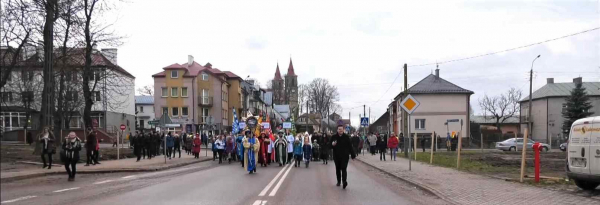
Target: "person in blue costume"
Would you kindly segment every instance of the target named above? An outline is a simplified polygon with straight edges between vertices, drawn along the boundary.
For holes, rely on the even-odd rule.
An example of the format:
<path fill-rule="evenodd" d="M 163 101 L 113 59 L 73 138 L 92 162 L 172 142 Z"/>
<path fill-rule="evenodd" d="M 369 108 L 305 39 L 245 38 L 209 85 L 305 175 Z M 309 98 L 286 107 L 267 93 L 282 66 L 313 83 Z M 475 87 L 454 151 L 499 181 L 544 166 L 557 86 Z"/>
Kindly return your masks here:
<path fill-rule="evenodd" d="M 245 136 L 241 134 L 236 138 L 236 143 L 238 159 L 239 159 L 242 165 L 243 168 L 244 166 L 244 150 L 243 143 Z M 248 132 L 250 131 L 245 131 Z"/>
<path fill-rule="evenodd" d="M 258 161 L 258 152 L 260 149 L 260 145 L 259 140 L 255 137 L 251 131 L 246 131 L 246 137 L 243 141 L 244 151 L 244 164 L 246 171 L 247 171 L 251 174 L 256 172 L 256 165 Z"/>

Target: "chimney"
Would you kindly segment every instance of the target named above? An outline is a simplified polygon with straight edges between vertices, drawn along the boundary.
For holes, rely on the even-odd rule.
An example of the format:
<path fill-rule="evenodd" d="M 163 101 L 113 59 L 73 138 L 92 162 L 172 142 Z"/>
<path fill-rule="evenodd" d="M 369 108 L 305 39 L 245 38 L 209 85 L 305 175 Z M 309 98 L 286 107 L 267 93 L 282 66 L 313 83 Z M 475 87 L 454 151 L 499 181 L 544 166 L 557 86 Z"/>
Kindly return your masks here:
<path fill-rule="evenodd" d="M 192 65 L 194 61 L 194 57 L 192 55 L 188 55 L 188 66 L 191 66 Z"/>
<path fill-rule="evenodd" d="M 112 63 L 115 65 L 119 65 L 117 63 L 117 56 L 118 52 L 117 48 L 104 48 L 106 49 L 101 49 L 102 54 Z"/>
<path fill-rule="evenodd" d="M 435 73 L 436 77 L 439 78 L 440 77 L 439 74 L 439 68 L 436 68 Z"/>
<path fill-rule="evenodd" d="M 578 77 L 573 79 L 573 83 L 577 84 L 581 84 L 582 82 L 582 77 Z"/>
<path fill-rule="evenodd" d="M 547 78 L 547 84 L 553 84 L 554 82 L 554 78 Z"/>

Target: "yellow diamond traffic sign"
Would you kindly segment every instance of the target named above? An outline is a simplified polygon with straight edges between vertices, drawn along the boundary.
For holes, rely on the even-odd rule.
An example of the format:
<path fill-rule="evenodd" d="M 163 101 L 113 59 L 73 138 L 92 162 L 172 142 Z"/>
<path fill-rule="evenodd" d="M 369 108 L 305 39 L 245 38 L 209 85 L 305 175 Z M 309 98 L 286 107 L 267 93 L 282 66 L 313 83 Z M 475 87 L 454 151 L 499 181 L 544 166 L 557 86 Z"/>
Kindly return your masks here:
<path fill-rule="evenodd" d="M 420 104 L 415 98 L 410 95 L 408 95 L 400 104 L 400 105 L 408 114 L 412 114 L 418 107 Z"/>

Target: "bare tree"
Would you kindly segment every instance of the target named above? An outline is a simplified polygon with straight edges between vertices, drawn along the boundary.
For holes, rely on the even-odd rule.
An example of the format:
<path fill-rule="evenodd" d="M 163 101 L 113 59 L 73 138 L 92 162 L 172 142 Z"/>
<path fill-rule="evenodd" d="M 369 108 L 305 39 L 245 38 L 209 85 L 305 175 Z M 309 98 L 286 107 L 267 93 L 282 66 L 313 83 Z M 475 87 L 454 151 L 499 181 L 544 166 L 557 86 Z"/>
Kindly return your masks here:
<path fill-rule="evenodd" d="M 9 75 L 20 62 L 24 61 L 27 55 L 24 55 L 24 49 L 29 42 L 32 42 L 33 33 L 35 32 L 35 19 L 32 2 L 28 1 L 12 0 L 1 1 L 0 17 L 1 21 L 0 32 L 0 43 L 3 48 L 0 54 L 2 71 L 0 75 L 0 88 L 4 87 L 8 81 Z"/>
<path fill-rule="evenodd" d="M 92 57 L 98 53 L 94 48 L 97 44 L 110 45 L 120 45 L 122 37 L 116 35 L 109 29 L 112 25 L 102 22 L 102 15 L 112 9 L 106 0 L 82 0 L 83 20 L 83 32 L 85 49 L 84 52 L 85 59 L 83 69 L 83 94 L 85 103 L 84 110 L 84 122 L 86 126 L 92 125 L 91 111 L 94 104 L 94 98 L 101 97 L 98 90 L 103 90 L 104 105 L 100 105 L 106 110 L 108 109 L 115 110 L 126 105 L 127 98 L 120 98 L 119 96 L 127 95 L 128 90 L 134 83 L 117 65 L 112 64 L 99 68 L 93 65 L 94 62 Z M 96 87 L 100 81 L 102 88 Z M 111 98 L 110 100 L 105 98 Z"/>
<path fill-rule="evenodd" d="M 144 96 L 153 96 L 154 94 L 154 90 L 153 85 L 146 85 L 142 87 L 137 89 L 138 94 Z"/>
<path fill-rule="evenodd" d="M 500 95 L 491 97 L 486 95 L 481 99 L 479 100 L 479 104 L 485 113 L 491 113 L 490 119 L 495 119 L 497 129 L 501 131 L 501 127 L 500 125 L 510 118 L 515 116 L 519 116 L 520 110 L 520 105 L 519 101 L 522 96 L 522 91 L 515 88 L 510 88 L 507 92 Z"/>
<path fill-rule="evenodd" d="M 300 110 L 298 111 L 301 113 L 305 110 L 306 106 L 307 105 L 309 100 L 308 89 L 308 85 L 304 84 L 300 84 L 298 87 L 298 105 Z M 306 110 L 307 113 L 310 111 Z"/>
<path fill-rule="evenodd" d="M 320 78 L 315 78 L 311 83 L 306 86 L 306 91 L 308 96 L 308 100 L 309 106 L 313 110 L 321 115 L 321 118 L 325 118 L 327 116 L 327 112 L 332 110 L 330 108 L 334 107 L 337 101 L 339 101 L 339 94 L 336 87 L 330 84 L 328 80 Z"/>

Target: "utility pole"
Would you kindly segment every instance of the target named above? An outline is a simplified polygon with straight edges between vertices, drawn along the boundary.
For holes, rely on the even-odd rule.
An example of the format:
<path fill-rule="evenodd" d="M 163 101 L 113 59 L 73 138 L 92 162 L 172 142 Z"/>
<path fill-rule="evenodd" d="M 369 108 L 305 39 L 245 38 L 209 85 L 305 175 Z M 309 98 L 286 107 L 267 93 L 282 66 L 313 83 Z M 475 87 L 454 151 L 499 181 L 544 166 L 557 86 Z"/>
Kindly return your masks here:
<path fill-rule="evenodd" d="M 366 105 L 363 105 L 363 117 L 366 117 Z M 366 135 L 367 133 L 365 129 L 367 129 L 365 128 L 367 127 L 363 128 L 363 135 Z M 362 117 L 361 119 L 361 125 L 362 123 Z"/>
<path fill-rule="evenodd" d="M 403 127 L 402 131 L 404 138 L 404 151 L 405 157 L 409 157 L 408 154 L 408 146 L 410 146 L 409 143 L 408 139 L 410 138 L 408 131 L 408 121 L 407 117 L 408 113 L 402 109 L 402 121 Z M 408 93 L 407 84 L 408 86 L 407 79 L 407 64 L 404 64 L 404 90 L 402 98 L 403 99 L 407 97 Z"/>

